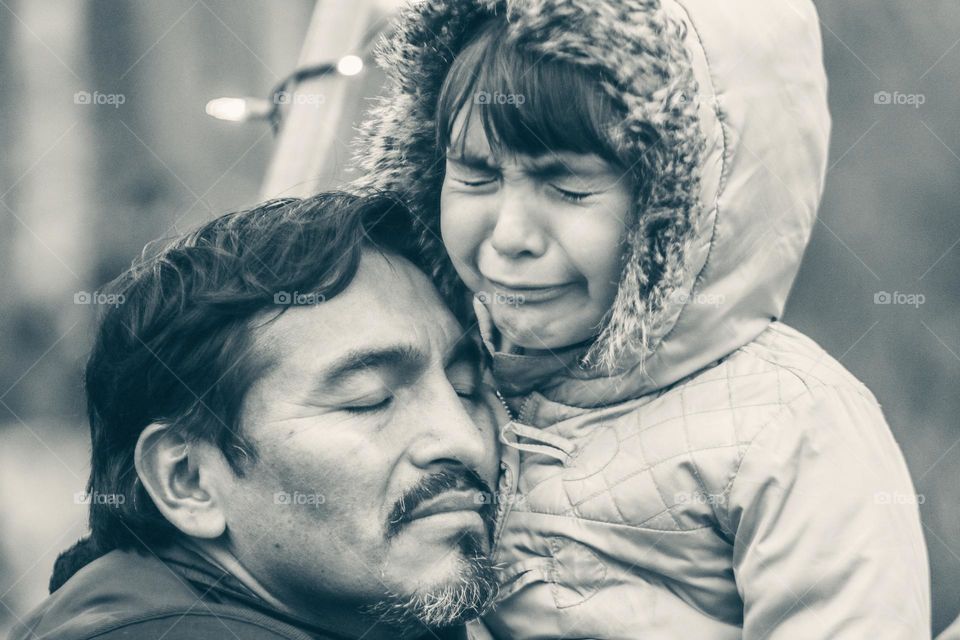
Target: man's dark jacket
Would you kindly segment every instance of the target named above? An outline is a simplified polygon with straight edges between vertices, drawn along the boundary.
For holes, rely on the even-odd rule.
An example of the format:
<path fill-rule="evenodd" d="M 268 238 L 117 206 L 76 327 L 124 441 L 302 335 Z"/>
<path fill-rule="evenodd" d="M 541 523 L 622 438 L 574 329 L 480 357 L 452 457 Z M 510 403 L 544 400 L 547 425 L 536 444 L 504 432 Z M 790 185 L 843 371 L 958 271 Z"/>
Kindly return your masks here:
<path fill-rule="evenodd" d="M 232 576 L 185 547 L 173 546 L 157 555 L 115 550 L 95 559 L 74 574 L 13 630 L 9 640 L 119 640 L 314 640 L 335 640 L 347 637 L 330 630 L 321 629 L 272 608 Z"/>

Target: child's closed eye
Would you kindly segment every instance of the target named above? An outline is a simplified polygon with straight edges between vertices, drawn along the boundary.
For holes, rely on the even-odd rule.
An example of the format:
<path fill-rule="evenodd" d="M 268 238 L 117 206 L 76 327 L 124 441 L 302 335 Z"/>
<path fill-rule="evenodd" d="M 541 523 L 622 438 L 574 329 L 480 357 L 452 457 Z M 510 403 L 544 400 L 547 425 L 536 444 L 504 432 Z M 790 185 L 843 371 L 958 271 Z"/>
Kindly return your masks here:
<path fill-rule="evenodd" d="M 476 178 L 472 179 L 458 178 L 454 178 L 455 181 L 465 186 L 472 187 L 478 187 L 485 186 L 498 180 L 496 177 L 487 177 L 485 178 Z"/>
<path fill-rule="evenodd" d="M 585 191 L 574 191 L 562 188 L 555 185 L 551 185 L 551 188 L 564 200 L 575 203 L 578 203 L 583 201 L 590 196 L 595 194 L 593 192 Z"/>

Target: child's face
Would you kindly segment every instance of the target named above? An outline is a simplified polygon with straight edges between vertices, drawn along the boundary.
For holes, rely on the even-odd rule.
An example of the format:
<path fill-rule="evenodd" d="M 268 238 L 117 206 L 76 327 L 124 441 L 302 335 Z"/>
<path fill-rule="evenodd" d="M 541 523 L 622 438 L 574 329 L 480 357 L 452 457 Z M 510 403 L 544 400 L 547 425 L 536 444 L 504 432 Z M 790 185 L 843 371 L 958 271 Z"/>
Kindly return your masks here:
<path fill-rule="evenodd" d="M 623 170 L 595 155 L 560 152 L 535 157 L 521 154 L 493 154 L 478 116 L 470 118 L 465 131 L 463 123 L 466 119 L 462 113 L 454 124 L 451 139 L 455 142 L 447 152 L 446 172 L 441 194 L 441 230 L 446 249 L 465 284 L 485 302 L 498 329 L 510 342 L 530 349 L 558 348 L 582 342 L 596 335 L 617 293 L 625 233 L 632 200 L 632 183 Z"/>

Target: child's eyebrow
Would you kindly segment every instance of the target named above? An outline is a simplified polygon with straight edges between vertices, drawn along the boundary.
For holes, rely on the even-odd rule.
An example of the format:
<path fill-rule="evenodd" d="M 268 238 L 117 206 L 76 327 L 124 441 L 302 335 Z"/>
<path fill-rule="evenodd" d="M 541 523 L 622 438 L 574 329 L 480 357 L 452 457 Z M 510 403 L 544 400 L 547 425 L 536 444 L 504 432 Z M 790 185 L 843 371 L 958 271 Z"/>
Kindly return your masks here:
<path fill-rule="evenodd" d="M 543 155 L 529 160 L 526 164 L 525 172 L 532 177 L 541 180 L 548 180 L 567 177 L 592 178 L 606 174 L 610 170 L 605 166 L 595 166 L 591 163 L 579 161 L 575 159 L 566 161 L 554 155 Z"/>
<path fill-rule="evenodd" d="M 543 159 L 538 158 L 529 162 L 525 168 L 525 173 L 538 180 L 549 180 L 579 174 L 557 158 L 553 157 L 547 157 Z"/>
<path fill-rule="evenodd" d="M 590 179 L 605 175 L 611 170 L 606 166 L 596 166 L 592 163 L 569 159 L 565 160 L 554 154 L 546 154 L 541 156 L 527 156 L 523 162 L 523 171 L 532 178 L 542 181 L 547 181 L 559 178 L 577 177 L 585 179 Z M 447 160 L 476 171 L 494 172 L 500 169 L 496 162 L 491 156 L 470 151 L 471 150 L 456 151 L 448 149 L 446 156 Z"/>
<path fill-rule="evenodd" d="M 491 157 L 474 153 L 468 151 L 460 152 L 455 152 L 448 150 L 446 154 L 446 159 L 469 168 L 474 169 L 488 171 L 492 171 L 497 169 L 496 165 Z"/>

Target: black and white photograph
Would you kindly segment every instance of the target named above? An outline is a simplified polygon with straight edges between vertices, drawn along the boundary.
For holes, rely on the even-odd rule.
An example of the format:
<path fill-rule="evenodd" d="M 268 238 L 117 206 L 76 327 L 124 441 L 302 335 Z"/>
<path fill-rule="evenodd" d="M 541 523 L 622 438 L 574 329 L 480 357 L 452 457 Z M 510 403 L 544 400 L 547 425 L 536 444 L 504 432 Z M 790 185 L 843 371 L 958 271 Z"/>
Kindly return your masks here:
<path fill-rule="evenodd" d="M 960 3 L 952 0 L 112 0 L 0 0 L 0 638 L 27 640 L 960 640 Z"/>

